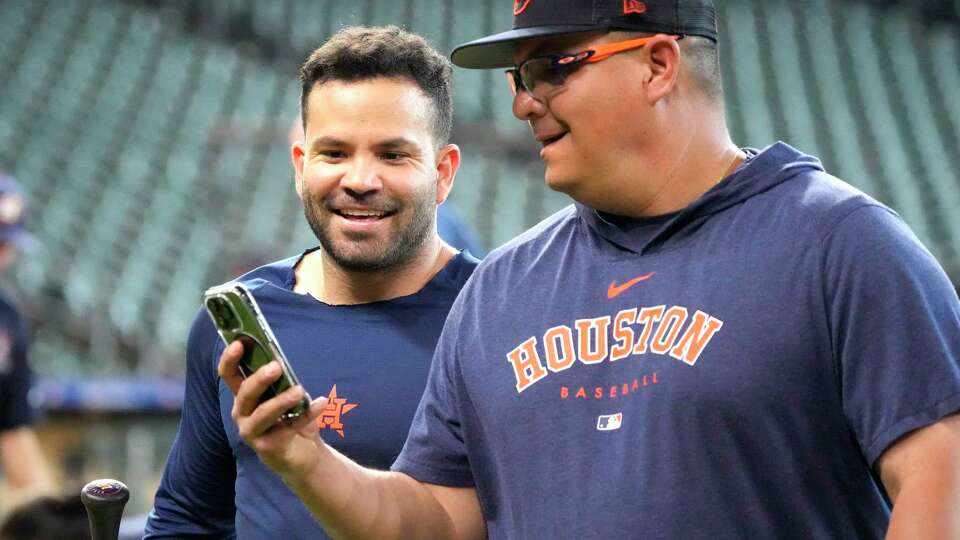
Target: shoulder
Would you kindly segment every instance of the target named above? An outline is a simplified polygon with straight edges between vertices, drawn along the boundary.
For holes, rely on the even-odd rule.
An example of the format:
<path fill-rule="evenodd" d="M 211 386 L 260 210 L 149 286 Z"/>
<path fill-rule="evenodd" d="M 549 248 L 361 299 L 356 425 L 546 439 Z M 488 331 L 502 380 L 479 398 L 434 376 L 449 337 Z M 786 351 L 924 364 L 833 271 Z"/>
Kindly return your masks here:
<path fill-rule="evenodd" d="M 303 255 L 301 254 L 272 262 L 254 269 L 230 281 L 231 282 L 241 282 L 249 288 L 254 290 L 268 284 L 283 287 L 292 287 L 294 279 L 294 268 Z"/>
<path fill-rule="evenodd" d="M 277 261 L 261 266 L 235 278 L 220 284 L 233 283 L 242 283 L 255 294 L 266 287 L 271 285 L 283 288 L 289 281 L 292 285 L 294 267 L 301 257 L 299 255 Z M 204 343 L 211 341 L 210 336 L 216 336 L 217 332 L 205 309 L 201 306 L 195 315 L 192 324 L 188 344 L 198 341 Z"/>
<path fill-rule="evenodd" d="M 825 230 L 822 245 L 825 251 L 824 260 L 826 264 L 845 262 L 869 273 L 880 271 L 892 272 L 897 267 L 907 274 L 914 274 L 922 269 L 946 277 L 937 260 L 898 214 L 878 203 L 859 205 L 837 215 Z"/>
<path fill-rule="evenodd" d="M 838 227 L 852 215 L 867 209 L 866 215 L 884 215 L 899 220 L 898 214 L 882 203 L 848 183 L 821 170 L 807 170 L 798 173 L 794 178 L 776 185 L 766 192 L 754 197 L 748 204 L 755 205 L 758 210 L 765 214 L 767 220 L 772 220 L 797 233 L 806 233 L 814 236 L 817 241 L 823 241 Z"/>
<path fill-rule="evenodd" d="M 451 259 L 443 269 L 443 274 L 446 281 L 450 283 L 458 290 L 462 288 L 472 275 L 481 261 L 475 257 L 468 251 L 465 250 L 460 252 Z"/>
<path fill-rule="evenodd" d="M 788 187 L 795 193 L 797 206 L 802 210 L 826 215 L 838 219 L 861 207 L 868 206 L 883 207 L 882 203 L 846 182 L 824 171 L 810 171 L 802 174 Z"/>
<path fill-rule="evenodd" d="M 189 358 L 203 359 L 208 355 L 215 357 L 218 353 L 219 336 L 209 316 L 201 305 L 195 314 L 191 325 L 187 343 L 187 352 Z M 268 285 L 283 286 L 286 281 L 292 279 L 293 267 L 301 256 L 294 256 L 264 265 L 224 283 L 240 282 L 256 293 L 257 289 L 262 289 Z"/>
<path fill-rule="evenodd" d="M 445 315 L 464 287 L 469 281 L 480 261 L 466 251 L 460 251 L 452 257 L 440 271 L 435 275 L 415 294 L 387 301 L 379 305 L 396 308 L 416 308 L 439 309 Z"/>

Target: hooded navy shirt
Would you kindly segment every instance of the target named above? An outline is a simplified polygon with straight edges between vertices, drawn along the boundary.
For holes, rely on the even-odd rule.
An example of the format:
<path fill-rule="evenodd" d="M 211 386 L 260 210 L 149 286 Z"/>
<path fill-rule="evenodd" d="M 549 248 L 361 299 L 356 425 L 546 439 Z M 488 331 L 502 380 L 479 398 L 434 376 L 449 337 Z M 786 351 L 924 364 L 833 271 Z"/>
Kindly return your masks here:
<path fill-rule="evenodd" d="M 329 305 L 303 294 L 294 293 L 295 268 L 302 255 L 264 266 L 238 279 L 249 287 L 304 389 L 313 397 L 329 396 L 330 403 L 318 419 L 318 431 L 326 443 L 362 465 L 385 470 L 399 453 L 426 381 L 431 358 L 445 318 L 455 297 L 478 263 L 471 255 L 463 252 L 455 257 L 417 293 L 387 301 L 350 305 Z M 147 525 L 146 538 L 183 538 L 188 537 L 261 539 L 328 538 L 306 508 L 274 472 L 268 469 L 240 437 L 231 413 L 234 397 L 216 372 L 224 346 L 205 310 L 196 315 L 188 340 L 184 404 L 180 426 L 163 475 Z"/>
<path fill-rule="evenodd" d="M 756 155 L 683 211 L 647 220 L 613 218 L 575 204 L 487 256 L 457 300 L 441 336 L 425 393 L 395 469 L 428 483 L 476 487 L 491 539 L 592 538 L 882 538 L 889 521 L 889 502 L 872 466 L 897 438 L 960 410 L 960 300 L 941 267 L 893 211 L 824 172 L 818 161 L 779 142 Z"/>

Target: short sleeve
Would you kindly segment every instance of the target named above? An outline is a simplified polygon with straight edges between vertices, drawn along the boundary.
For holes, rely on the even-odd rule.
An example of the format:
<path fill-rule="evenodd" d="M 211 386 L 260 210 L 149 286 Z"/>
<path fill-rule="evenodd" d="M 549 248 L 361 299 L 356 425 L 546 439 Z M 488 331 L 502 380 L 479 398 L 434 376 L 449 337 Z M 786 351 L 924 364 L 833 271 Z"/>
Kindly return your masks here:
<path fill-rule="evenodd" d="M 871 465 L 896 440 L 912 431 L 933 423 L 960 410 L 960 299 L 941 266 L 897 215 L 880 205 L 861 206 L 845 216 L 827 236 L 823 261 L 825 281 L 824 286 L 833 351 L 841 383 L 844 413 L 868 461 Z"/>
<path fill-rule="evenodd" d="M 459 368 L 460 354 L 458 345 L 464 338 L 462 328 L 465 294 L 461 294 L 451 309 L 434 354 L 425 390 L 417 409 L 404 446 L 392 469 L 407 474 L 421 482 L 456 487 L 473 487 L 474 483 L 463 435 L 464 410 L 472 407 L 464 394 Z"/>

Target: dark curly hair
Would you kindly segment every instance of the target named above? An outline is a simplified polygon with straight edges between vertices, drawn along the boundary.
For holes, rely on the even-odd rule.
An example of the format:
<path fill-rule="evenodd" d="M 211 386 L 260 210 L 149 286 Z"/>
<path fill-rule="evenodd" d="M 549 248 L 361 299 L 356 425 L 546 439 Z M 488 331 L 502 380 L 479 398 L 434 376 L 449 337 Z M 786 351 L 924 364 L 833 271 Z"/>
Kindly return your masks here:
<path fill-rule="evenodd" d="M 361 81 L 378 77 L 395 77 L 408 79 L 416 84 L 433 103 L 433 131 L 437 148 L 448 143 L 452 127 L 451 64 L 447 58 L 433 49 L 425 39 L 395 26 L 375 27 L 354 26 L 342 29 L 327 40 L 323 45 L 312 52 L 300 69 L 301 93 L 301 118 L 305 130 L 307 122 L 307 102 L 311 91 L 317 84 L 333 80 L 349 82 Z"/>

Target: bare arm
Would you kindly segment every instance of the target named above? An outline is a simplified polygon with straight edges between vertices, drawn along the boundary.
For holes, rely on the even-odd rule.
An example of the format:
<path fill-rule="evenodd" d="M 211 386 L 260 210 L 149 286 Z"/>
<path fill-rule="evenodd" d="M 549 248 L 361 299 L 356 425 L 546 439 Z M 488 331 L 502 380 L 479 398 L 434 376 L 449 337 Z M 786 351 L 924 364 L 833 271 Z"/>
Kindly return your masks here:
<path fill-rule="evenodd" d="M 12 487 L 19 490 L 24 490 L 35 493 L 48 491 L 51 487 L 50 481 L 42 451 L 35 433 L 31 427 L 21 427 L 8 431 L 0 432 L 0 457 L 5 475 Z"/>
<path fill-rule="evenodd" d="M 480 539 L 486 536 L 485 526 L 475 490 L 471 488 L 453 488 L 424 484 L 402 473 L 379 471 L 363 468 L 326 445 L 319 436 L 314 423 L 326 403 L 326 398 L 319 398 L 312 403 L 308 414 L 291 424 L 278 423 L 276 419 L 301 398 L 303 391 L 299 386 L 259 405 L 258 397 L 281 372 L 275 362 L 243 381 L 236 367 L 243 349 L 236 341 L 224 350 L 219 365 L 219 374 L 236 397 L 232 413 L 240 435 L 266 465 L 276 472 L 301 499 L 331 536 L 340 539 Z"/>
<path fill-rule="evenodd" d="M 887 536 L 887 540 L 960 539 L 960 415 L 954 415 L 929 426 L 916 430 L 898 441 L 881 455 L 877 462 L 877 469 L 893 504 L 893 510 Z"/>

